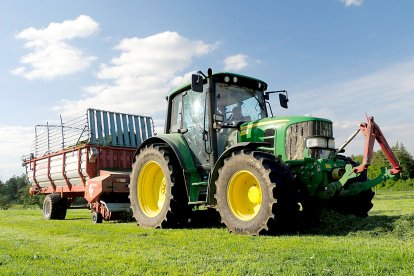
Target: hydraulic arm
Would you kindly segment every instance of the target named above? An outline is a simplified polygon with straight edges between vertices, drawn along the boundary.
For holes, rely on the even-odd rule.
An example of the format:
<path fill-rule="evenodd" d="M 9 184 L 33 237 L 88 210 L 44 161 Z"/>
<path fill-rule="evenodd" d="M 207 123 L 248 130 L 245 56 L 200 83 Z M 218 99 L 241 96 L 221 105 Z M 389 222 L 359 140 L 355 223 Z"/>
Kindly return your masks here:
<path fill-rule="evenodd" d="M 359 127 L 360 130 L 365 137 L 365 144 L 363 157 L 362 164 L 354 168 L 354 172 L 360 173 L 364 171 L 370 164 L 373 153 L 373 149 L 375 141 L 376 140 L 379 144 L 382 150 L 392 166 L 392 169 L 389 170 L 389 173 L 393 175 L 397 174 L 401 172 L 401 168 L 397 159 L 392 151 L 381 130 L 375 122 L 373 117 L 367 117 L 367 123 L 361 123 Z"/>

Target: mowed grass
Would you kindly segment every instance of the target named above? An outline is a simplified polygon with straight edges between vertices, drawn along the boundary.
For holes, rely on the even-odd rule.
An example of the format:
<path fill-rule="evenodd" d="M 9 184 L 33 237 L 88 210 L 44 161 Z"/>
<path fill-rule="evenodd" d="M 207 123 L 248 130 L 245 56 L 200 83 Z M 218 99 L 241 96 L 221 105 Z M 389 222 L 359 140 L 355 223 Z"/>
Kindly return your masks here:
<path fill-rule="evenodd" d="M 16 274 L 59 275 L 101 274 L 114 275 L 134 274 L 139 275 L 147 274 L 208 275 L 268 275 L 273 274 L 296 275 L 414 275 L 414 192 L 395 192 L 391 193 L 378 193 L 374 200 L 375 206 L 366 220 L 351 216 L 342 216 L 332 212 L 324 212 L 320 228 L 292 235 L 251 237 L 229 234 L 224 227 L 189 229 L 145 229 L 137 227 L 135 223 L 105 222 L 99 225 L 92 224 L 89 210 L 68 210 L 67 221 L 47 221 L 42 218 L 41 210 L 14 210 L 0 211 L 0 275 Z"/>

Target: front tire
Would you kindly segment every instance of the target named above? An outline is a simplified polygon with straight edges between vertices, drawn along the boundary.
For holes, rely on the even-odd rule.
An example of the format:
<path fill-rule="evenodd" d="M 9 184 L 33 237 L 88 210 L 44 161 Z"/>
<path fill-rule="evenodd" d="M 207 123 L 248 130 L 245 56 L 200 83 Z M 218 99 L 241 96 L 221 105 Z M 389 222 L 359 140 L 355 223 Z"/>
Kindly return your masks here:
<path fill-rule="evenodd" d="M 267 233 L 275 233 L 290 231 L 295 224 L 298 212 L 298 206 L 294 198 L 291 185 L 293 181 L 285 165 L 281 163 L 280 159 L 276 158 L 272 155 L 257 151 L 242 151 L 231 154 L 233 155 L 224 161 L 224 165 L 219 171 L 219 175 L 216 184 L 216 193 L 217 207 L 223 222 L 231 232 L 243 234 L 257 235 Z"/>
<path fill-rule="evenodd" d="M 185 191 L 184 181 L 181 168 L 174 154 L 171 149 L 165 146 L 157 146 L 149 145 L 141 150 L 137 157 L 131 174 L 130 191 L 130 199 L 133 215 L 139 225 L 148 228 L 161 228 L 176 227 L 187 221 L 188 213 L 188 200 Z"/>
<path fill-rule="evenodd" d="M 334 206 L 333 208 L 340 213 L 345 215 L 350 214 L 355 215 L 361 217 L 367 217 L 369 212 L 373 206 L 372 201 L 375 194 L 371 188 L 358 194 L 350 196 L 346 196 L 335 198 Z"/>

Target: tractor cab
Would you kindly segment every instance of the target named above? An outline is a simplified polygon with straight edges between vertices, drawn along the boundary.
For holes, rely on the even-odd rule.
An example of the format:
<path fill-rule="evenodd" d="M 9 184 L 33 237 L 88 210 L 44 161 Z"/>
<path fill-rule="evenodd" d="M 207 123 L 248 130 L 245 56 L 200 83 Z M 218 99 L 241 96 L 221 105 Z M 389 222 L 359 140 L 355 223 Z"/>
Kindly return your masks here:
<path fill-rule="evenodd" d="M 215 161 L 225 150 L 238 142 L 241 125 L 248 122 L 260 120 L 267 117 L 266 100 L 269 96 L 264 92 L 267 88 L 267 84 L 261 80 L 233 73 L 213 73 L 210 78 L 203 78 L 200 71 L 198 75 L 194 75 L 192 84 L 187 84 L 172 91 L 168 97 L 167 119 L 165 129 L 165 134 L 178 133 L 182 134 L 187 142 L 197 166 L 203 170 L 208 171 L 214 166 Z"/>

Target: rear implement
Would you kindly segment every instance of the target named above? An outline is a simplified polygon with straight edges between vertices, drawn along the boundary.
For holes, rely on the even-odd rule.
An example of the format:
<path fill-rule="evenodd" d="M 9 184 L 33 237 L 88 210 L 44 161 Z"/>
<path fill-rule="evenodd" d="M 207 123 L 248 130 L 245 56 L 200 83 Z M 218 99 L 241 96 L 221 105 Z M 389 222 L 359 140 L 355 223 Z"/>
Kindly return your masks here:
<path fill-rule="evenodd" d="M 71 205 L 75 198 L 83 197 L 87 202 L 88 206 L 93 214 L 92 218 L 95 223 L 120 217 L 122 213 L 129 212 L 128 186 L 133 157 L 135 153 L 135 148 L 140 145 L 143 140 L 153 136 L 153 123 L 150 117 L 111 112 L 93 109 L 88 109 L 87 114 L 56 125 L 36 125 L 33 152 L 22 161 L 31 184 L 30 195 L 46 195 L 43 210 L 46 219 L 65 219 L 66 211 Z"/>

